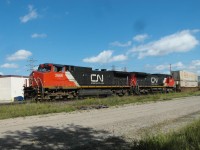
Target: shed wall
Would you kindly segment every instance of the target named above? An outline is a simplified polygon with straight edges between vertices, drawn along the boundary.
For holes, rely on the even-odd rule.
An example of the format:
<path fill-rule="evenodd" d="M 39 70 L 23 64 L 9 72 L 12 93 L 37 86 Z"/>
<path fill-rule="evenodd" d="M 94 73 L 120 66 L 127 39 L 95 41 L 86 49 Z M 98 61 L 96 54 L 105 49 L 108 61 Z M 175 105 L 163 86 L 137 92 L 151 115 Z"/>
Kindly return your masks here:
<path fill-rule="evenodd" d="M 20 96 L 24 97 L 23 87 L 25 84 L 25 79 L 27 78 L 20 77 L 22 78 L 18 77 L 11 77 L 11 96 L 13 100 L 14 98 Z"/>
<path fill-rule="evenodd" d="M 12 102 L 11 93 L 11 78 L 0 78 L 0 103 L 8 102 Z"/>
<path fill-rule="evenodd" d="M 4 77 L 1 77 L 0 80 L 0 103 L 2 103 L 13 102 L 15 97 L 21 96 L 24 97 L 23 91 L 23 87 L 25 83 L 25 80 L 29 78 L 28 77 L 26 78 L 27 77 L 13 76 L 8 76 Z"/>

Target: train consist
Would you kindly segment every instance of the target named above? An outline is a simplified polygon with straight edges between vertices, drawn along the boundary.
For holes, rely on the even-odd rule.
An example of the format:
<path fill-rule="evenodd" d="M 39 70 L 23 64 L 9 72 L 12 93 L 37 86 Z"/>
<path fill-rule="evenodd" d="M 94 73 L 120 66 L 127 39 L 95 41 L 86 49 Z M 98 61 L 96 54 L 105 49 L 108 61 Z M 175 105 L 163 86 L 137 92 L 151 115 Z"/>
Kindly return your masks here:
<path fill-rule="evenodd" d="M 114 71 L 102 69 L 103 70 L 91 70 L 93 68 L 76 66 L 55 64 L 46 63 L 39 65 L 38 70 L 32 72 L 24 87 L 24 100 L 33 99 L 38 101 L 62 99 L 79 98 L 93 96 L 106 97 L 104 96 L 119 95 L 117 96 L 140 94 L 146 94 L 154 92 L 166 92 L 173 91 L 175 87 L 175 82 L 171 75 L 159 74 L 153 74 L 136 72 L 132 72 Z"/>

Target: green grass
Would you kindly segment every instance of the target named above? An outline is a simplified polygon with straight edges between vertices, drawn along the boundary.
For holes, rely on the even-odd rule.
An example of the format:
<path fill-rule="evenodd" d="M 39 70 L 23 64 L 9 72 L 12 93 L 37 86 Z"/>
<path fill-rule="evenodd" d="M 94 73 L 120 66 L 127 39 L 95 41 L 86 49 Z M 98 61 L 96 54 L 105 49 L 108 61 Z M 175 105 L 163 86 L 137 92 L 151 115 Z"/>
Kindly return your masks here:
<path fill-rule="evenodd" d="M 22 117 L 36 115 L 52 113 L 66 112 L 70 112 L 81 109 L 82 108 L 90 108 L 88 109 L 94 108 L 97 106 L 102 106 L 100 105 L 107 106 L 117 106 L 126 104 L 137 103 L 141 103 L 161 101 L 170 100 L 174 98 L 189 96 L 198 96 L 200 95 L 200 91 L 197 92 L 181 93 L 159 94 L 150 95 L 134 96 L 117 97 L 99 98 L 90 98 L 83 100 L 74 100 L 73 102 L 67 103 L 60 102 L 54 103 L 56 102 L 44 103 L 27 103 L 19 105 L 1 105 L 0 108 L 0 119 L 5 119 L 9 118 Z"/>
<path fill-rule="evenodd" d="M 73 111 L 75 110 L 72 106 L 68 105 L 63 105 L 60 103 L 24 103 L 26 104 L 16 105 L 10 105 L 0 106 L 0 119 L 13 118 L 18 117 L 22 117 L 34 115 L 46 114 L 50 113 L 67 112 Z"/>
<path fill-rule="evenodd" d="M 198 120 L 184 128 L 183 128 L 176 132 L 173 132 L 165 134 L 161 134 L 154 136 L 146 136 L 144 140 L 136 141 L 133 144 L 133 145 L 132 149 L 137 150 L 200 150 L 200 120 Z"/>

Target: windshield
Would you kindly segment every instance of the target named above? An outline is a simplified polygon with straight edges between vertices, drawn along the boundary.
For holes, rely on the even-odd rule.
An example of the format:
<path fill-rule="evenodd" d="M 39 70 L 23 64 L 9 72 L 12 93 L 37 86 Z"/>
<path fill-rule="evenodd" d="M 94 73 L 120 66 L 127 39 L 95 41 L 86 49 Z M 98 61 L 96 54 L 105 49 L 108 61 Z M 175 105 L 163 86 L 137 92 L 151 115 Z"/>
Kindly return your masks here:
<path fill-rule="evenodd" d="M 51 71 L 51 67 L 49 66 L 42 66 L 44 67 L 39 66 L 38 71 L 41 72 L 50 72 Z"/>
<path fill-rule="evenodd" d="M 65 67 L 63 66 L 53 66 L 54 73 L 55 72 L 65 72 Z"/>

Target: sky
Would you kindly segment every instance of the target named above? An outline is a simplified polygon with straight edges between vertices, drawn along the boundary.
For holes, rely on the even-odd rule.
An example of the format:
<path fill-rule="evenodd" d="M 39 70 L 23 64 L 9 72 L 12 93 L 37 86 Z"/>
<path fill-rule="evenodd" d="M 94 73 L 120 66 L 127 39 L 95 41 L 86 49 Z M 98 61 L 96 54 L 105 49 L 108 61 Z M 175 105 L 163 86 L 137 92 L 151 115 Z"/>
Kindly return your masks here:
<path fill-rule="evenodd" d="M 90 67 L 94 69 L 122 70 L 153 73 L 169 73 L 170 65 L 172 70 L 182 70 L 194 72 L 200 76 L 200 0 L 61 0 L 57 1 L 53 0 L 0 0 L 0 75 L 29 75 L 31 66 L 37 66 L 43 63 L 51 63 Z"/>

